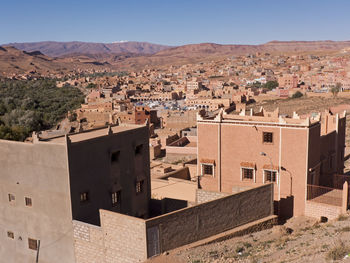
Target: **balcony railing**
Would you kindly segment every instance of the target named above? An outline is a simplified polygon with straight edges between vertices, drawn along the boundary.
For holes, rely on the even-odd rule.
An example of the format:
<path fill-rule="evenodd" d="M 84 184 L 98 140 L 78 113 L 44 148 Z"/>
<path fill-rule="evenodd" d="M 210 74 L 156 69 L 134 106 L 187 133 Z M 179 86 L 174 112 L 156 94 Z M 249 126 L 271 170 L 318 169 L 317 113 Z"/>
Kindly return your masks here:
<path fill-rule="evenodd" d="M 343 189 L 344 182 L 346 182 L 347 181 L 350 186 L 350 176 L 346 175 L 340 175 L 334 174 L 332 178 L 333 188 L 338 189 Z"/>
<path fill-rule="evenodd" d="M 337 206 L 342 206 L 342 190 L 328 187 L 312 185 L 307 185 L 307 200 L 330 205 Z"/>

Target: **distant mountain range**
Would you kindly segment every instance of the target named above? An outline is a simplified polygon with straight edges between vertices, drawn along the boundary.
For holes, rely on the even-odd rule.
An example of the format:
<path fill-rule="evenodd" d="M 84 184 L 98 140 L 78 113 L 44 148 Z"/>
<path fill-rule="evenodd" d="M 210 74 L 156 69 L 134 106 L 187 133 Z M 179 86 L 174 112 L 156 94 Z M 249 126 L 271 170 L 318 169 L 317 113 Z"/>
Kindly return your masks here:
<path fill-rule="evenodd" d="M 266 52 L 274 54 L 283 53 L 300 53 L 305 52 L 310 53 L 325 52 L 327 53 L 340 51 L 345 48 L 350 48 L 350 41 L 273 41 L 259 45 L 225 45 L 210 43 L 193 44 L 174 47 L 142 42 L 126 42 L 106 44 L 100 43 L 74 42 L 46 42 L 24 43 L 11 43 L 5 46 L 0 47 L 0 74 L 15 73 L 33 71 L 45 73 L 63 72 L 70 72 L 77 69 L 81 70 L 88 69 L 99 69 L 124 70 L 128 71 L 139 70 L 147 66 L 154 67 L 184 64 L 202 62 L 230 56 L 244 55 L 259 52 Z"/>
<path fill-rule="evenodd" d="M 144 42 L 128 42 L 106 43 L 102 43 L 80 42 L 76 41 L 72 42 L 62 42 L 46 41 L 44 42 L 16 43 L 10 43 L 5 45 L 11 46 L 24 51 L 30 52 L 35 51 L 39 51 L 47 56 L 56 57 L 72 54 L 111 54 L 132 53 L 141 55 L 142 54 L 153 54 L 166 49 L 171 48 L 170 46 L 155 44 Z"/>
<path fill-rule="evenodd" d="M 74 42 L 57 42 L 51 41 L 23 43 L 10 43 L 5 45 L 12 46 L 20 50 L 30 52 L 35 51 L 39 51 L 45 55 L 52 57 L 56 57 L 82 54 L 87 55 L 106 54 L 125 54 L 144 55 L 169 56 L 177 56 L 194 57 L 206 55 L 234 55 L 243 54 L 251 52 L 298 52 L 309 51 L 332 50 L 338 50 L 350 46 L 350 41 L 326 41 L 273 41 L 259 45 L 224 45 L 212 43 L 191 44 L 175 47 L 144 42 L 128 42 L 106 43 Z"/>
<path fill-rule="evenodd" d="M 10 76 L 20 74 L 29 73 L 38 74 L 44 76 L 48 76 L 52 73 L 59 73 L 63 75 L 74 71 L 78 69 L 83 70 L 100 69 L 109 68 L 112 66 L 107 63 L 102 63 L 95 60 L 97 59 L 88 59 L 88 58 L 83 61 L 77 59 L 67 58 L 54 58 L 47 56 L 43 54 L 39 51 L 34 51 L 30 52 L 24 51 L 19 50 L 11 46 L 0 46 L 0 76 Z"/>

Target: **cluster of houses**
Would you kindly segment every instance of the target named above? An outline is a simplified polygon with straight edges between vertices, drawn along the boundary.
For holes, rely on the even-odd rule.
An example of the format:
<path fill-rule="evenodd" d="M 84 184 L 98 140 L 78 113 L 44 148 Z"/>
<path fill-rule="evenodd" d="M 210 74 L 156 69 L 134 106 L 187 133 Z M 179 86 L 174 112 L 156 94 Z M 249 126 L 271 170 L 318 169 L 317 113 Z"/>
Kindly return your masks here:
<path fill-rule="evenodd" d="M 73 124 L 68 133 L 50 132 L 33 133 L 32 137 L 24 142 L 0 140 L 0 254 L 8 262 L 41 262 L 45 263 L 142 262 L 161 253 L 250 224 L 262 227 L 271 227 L 280 218 L 286 219 L 294 216 L 325 217 L 331 221 L 349 209 L 349 177 L 344 174 L 346 114 L 341 108 L 301 116 L 294 112 L 292 116 L 280 115 L 278 108 L 270 113 L 262 108 L 258 111 L 247 110 L 246 105 L 255 100 L 268 97 L 287 97 L 297 91 L 310 92 L 328 89 L 336 83 L 341 83 L 343 92 L 348 89 L 348 59 L 334 56 L 284 55 L 277 56 L 265 53 L 163 69 L 149 69 L 124 75 L 73 78 L 58 85 L 70 84 L 89 89 L 85 103 L 76 111 L 68 114 Z M 271 90 L 264 85 L 273 80 L 276 88 Z"/>

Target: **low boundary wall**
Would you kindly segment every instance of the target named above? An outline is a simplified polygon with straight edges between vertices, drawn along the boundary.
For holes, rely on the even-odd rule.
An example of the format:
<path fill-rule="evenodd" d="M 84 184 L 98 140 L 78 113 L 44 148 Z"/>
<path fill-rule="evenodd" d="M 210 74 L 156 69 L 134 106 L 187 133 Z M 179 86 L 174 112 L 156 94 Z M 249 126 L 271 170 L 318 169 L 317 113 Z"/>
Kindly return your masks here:
<path fill-rule="evenodd" d="M 75 250 L 77 262 L 96 262 L 96 258 L 92 255 L 96 254 L 99 258 L 98 262 L 104 263 L 117 262 L 141 262 L 152 256 L 160 254 L 165 251 L 173 249 L 193 242 L 207 238 L 232 229 L 273 215 L 273 184 L 267 184 L 262 186 L 227 196 L 214 200 L 149 219 L 146 220 L 117 213 L 104 210 L 100 210 L 101 227 L 94 226 L 77 221 L 73 223 L 74 228 Z"/>

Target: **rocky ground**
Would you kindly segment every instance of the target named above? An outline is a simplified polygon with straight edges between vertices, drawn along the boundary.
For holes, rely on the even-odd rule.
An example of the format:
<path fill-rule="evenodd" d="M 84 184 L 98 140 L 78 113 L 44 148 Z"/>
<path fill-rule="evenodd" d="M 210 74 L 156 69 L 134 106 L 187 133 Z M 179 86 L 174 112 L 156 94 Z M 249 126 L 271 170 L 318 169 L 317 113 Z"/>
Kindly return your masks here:
<path fill-rule="evenodd" d="M 336 220 L 325 223 L 320 223 L 313 219 L 302 217 L 292 218 L 283 225 L 279 225 L 267 230 L 240 237 L 234 238 L 224 241 L 194 248 L 185 248 L 181 250 L 172 251 L 168 254 L 162 255 L 149 261 L 153 263 L 164 262 L 185 263 L 183 262 L 196 263 L 200 263 L 215 262 L 219 263 L 238 262 L 254 262 L 258 263 L 269 262 L 337 262 L 350 262 L 350 245 L 350 220 L 349 215 L 344 215 Z"/>

